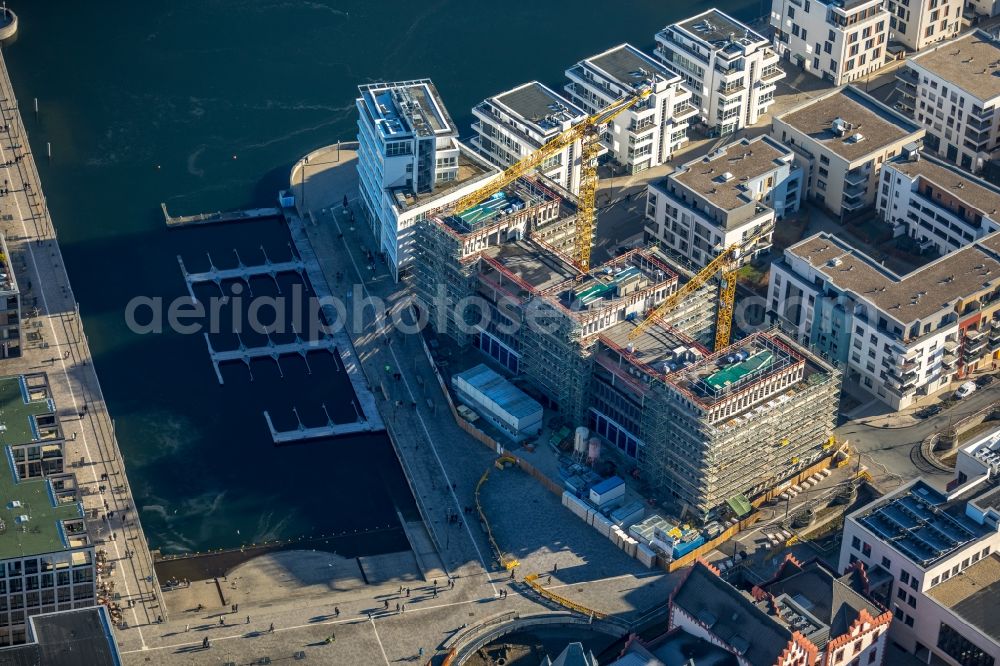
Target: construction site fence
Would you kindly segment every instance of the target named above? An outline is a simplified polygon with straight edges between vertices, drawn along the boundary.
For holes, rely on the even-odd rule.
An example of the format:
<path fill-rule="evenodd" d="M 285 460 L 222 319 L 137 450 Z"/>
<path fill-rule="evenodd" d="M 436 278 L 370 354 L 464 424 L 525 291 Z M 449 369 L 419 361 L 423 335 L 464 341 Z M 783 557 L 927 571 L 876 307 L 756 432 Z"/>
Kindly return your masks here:
<path fill-rule="evenodd" d="M 422 347 L 438 382 L 439 386 L 453 418 L 458 426 L 471 437 L 485 446 L 498 455 L 510 455 L 520 469 L 526 472 L 556 496 L 561 497 L 564 489 L 557 483 L 523 459 L 505 450 L 504 445 L 463 418 L 458 412 L 446 383 L 437 366 L 425 339 L 421 337 Z"/>
<path fill-rule="evenodd" d="M 732 525 L 717 536 L 680 558 L 674 559 L 661 567 L 668 572 L 674 572 L 691 564 L 696 560 L 720 546 L 738 533 L 750 527 L 760 519 L 760 513 L 756 511 Z"/>
<path fill-rule="evenodd" d="M 537 594 L 566 608 L 591 617 L 597 619 L 608 619 L 608 615 L 599 611 L 593 610 L 578 604 L 547 589 L 538 582 L 539 574 L 531 574 L 525 577 L 525 581 Z"/>

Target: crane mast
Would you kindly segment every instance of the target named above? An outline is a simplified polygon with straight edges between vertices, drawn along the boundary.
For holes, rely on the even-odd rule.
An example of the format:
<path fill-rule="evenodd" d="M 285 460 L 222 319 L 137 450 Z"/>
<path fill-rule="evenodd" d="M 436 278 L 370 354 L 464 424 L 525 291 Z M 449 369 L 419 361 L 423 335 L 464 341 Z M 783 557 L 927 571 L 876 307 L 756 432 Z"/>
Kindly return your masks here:
<path fill-rule="evenodd" d="M 650 326 L 660 321 L 681 302 L 704 285 L 718 273 L 721 273 L 721 286 L 717 304 L 715 350 L 719 350 L 728 345 L 730 341 L 737 283 L 738 259 L 742 251 L 753 246 L 762 237 L 771 232 L 773 225 L 768 223 L 746 239 L 733 244 L 724 249 L 710 262 L 685 284 L 666 299 L 643 319 L 628 335 L 629 340 L 635 340 Z"/>
<path fill-rule="evenodd" d="M 574 241 L 574 265 L 582 272 L 589 271 L 593 232 L 596 219 L 597 157 L 601 148 L 599 137 L 601 127 L 640 102 L 651 94 L 651 88 L 644 86 L 634 93 L 620 98 L 603 109 L 561 133 L 544 145 L 505 170 L 487 184 L 445 207 L 457 212 L 467 210 L 508 186 L 519 178 L 536 170 L 548 159 L 579 140 L 581 144 L 581 171 L 576 230 Z"/>

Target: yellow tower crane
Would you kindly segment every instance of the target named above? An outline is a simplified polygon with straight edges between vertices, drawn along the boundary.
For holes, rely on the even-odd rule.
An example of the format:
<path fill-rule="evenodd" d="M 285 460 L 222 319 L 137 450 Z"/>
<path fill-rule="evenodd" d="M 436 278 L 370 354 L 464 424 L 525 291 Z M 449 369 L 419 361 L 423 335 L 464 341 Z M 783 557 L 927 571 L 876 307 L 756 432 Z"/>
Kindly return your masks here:
<path fill-rule="evenodd" d="M 630 332 L 628 339 L 633 340 L 640 336 L 648 327 L 660 321 L 682 301 L 709 281 L 716 273 L 721 273 L 721 284 L 717 311 L 716 324 L 715 351 L 728 345 L 730 340 L 737 282 L 738 260 L 743 251 L 753 246 L 759 239 L 772 231 L 774 225 L 768 224 L 747 238 L 727 247 L 690 280 L 665 300 L 651 312 Z"/>
<path fill-rule="evenodd" d="M 596 217 L 595 200 L 597 185 L 597 157 L 600 151 L 599 135 L 601 127 L 651 94 L 650 87 L 644 87 L 632 94 L 620 98 L 605 108 L 559 134 L 540 148 L 506 169 L 486 185 L 459 199 L 446 207 L 455 211 L 464 211 L 483 201 L 521 177 L 540 167 L 545 160 L 555 155 L 578 140 L 581 140 L 581 172 L 574 254 L 573 259 L 577 268 L 584 272 L 589 271 L 593 231 Z"/>

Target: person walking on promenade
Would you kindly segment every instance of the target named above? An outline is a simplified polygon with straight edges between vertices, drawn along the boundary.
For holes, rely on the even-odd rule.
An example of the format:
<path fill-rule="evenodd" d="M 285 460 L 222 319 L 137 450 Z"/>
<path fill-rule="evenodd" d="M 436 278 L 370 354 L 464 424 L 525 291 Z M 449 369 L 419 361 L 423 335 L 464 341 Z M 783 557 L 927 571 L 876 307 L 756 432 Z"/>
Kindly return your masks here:
<path fill-rule="evenodd" d="M 335 617 L 339 617 L 340 613 L 339 607 L 335 606 L 334 611 L 334 615 Z"/>
<path fill-rule="evenodd" d="M 271 622 L 269 628 L 269 633 L 273 633 L 274 631 L 274 626 L 273 622 Z"/>
<path fill-rule="evenodd" d="M 246 624 L 250 624 L 250 615 L 246 616 Z"/>

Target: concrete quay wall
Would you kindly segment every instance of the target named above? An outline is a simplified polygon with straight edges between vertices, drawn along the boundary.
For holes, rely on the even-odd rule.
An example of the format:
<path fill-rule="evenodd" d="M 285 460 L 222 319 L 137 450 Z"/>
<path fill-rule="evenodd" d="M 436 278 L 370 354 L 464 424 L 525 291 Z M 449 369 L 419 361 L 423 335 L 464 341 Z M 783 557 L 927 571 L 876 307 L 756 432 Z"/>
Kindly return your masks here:
<path fill-rule="evenodd" d="M 90 539 L 115 567 L 101 579 L 112 586 L 122 608 L 122 622 L 114 634 L 120 645 L 145 645 L 142 628 L 158 622 L 167 613 L 160 602 L 159 589 L 148 546 L 130 488 L 122 456 L 93 361 L 76 299 L 72 290 L 22 118 L 20 114 L 5 61 L 0 54 L 0 95 L 5 101 L 0 108 L 7 131 L 0 134 L 0 164 L 11 193 L 0 200 L 4 219 L 0 227 L 7 237 L 13 266 L 25 266 L 18 283 L 29 286 L 22 295 L 26 314 L 37 308 L 37 313 L 25 318 L 25 329 L 39 333 L 39 340 L 25 343 L 22 357 L 0 361 L 0 373 L 10 375 L 43 369 L 48 374 L 51 391 L 67 438 L 66 449 L 67 468 L 76 473 L 85 509 L 100 516 L 87 522 Z"/>

